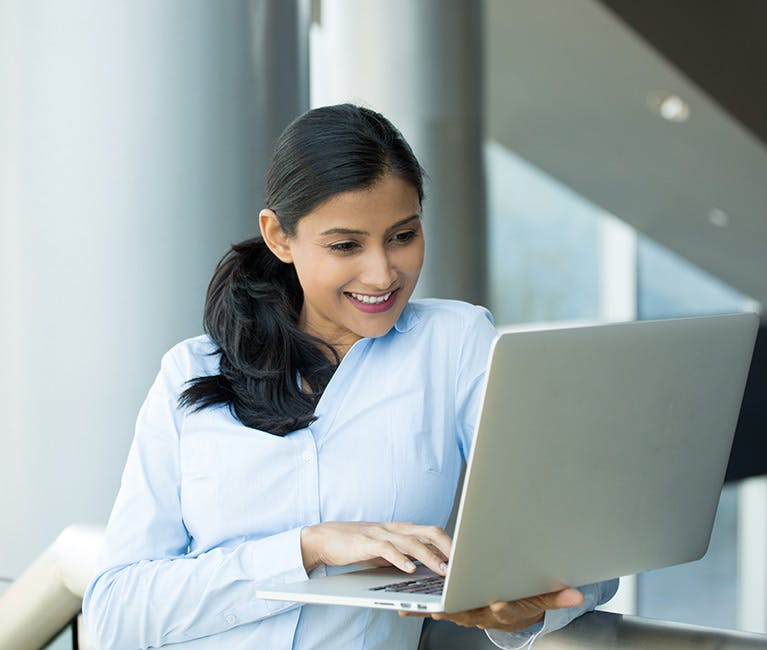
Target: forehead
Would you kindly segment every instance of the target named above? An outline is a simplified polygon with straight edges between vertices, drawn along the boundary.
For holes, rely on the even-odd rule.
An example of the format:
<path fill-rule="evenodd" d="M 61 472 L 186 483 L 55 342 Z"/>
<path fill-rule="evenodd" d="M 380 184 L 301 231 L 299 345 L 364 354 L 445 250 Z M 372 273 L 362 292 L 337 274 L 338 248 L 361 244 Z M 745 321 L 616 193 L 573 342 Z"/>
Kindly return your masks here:
<path fill-rule="evenodd" d="M 410 182 L 393 175 L 388 175 L 369 188 L 344 192 L 335 195 L 304 216 L 298 223 L 298 231 L 307 234 L 318 234 L 331 228 L 342 228 L 360 230 L 371 232 L 382 230 L 403 219 L 420 213 L 420 206 L 416 189 Z"/>

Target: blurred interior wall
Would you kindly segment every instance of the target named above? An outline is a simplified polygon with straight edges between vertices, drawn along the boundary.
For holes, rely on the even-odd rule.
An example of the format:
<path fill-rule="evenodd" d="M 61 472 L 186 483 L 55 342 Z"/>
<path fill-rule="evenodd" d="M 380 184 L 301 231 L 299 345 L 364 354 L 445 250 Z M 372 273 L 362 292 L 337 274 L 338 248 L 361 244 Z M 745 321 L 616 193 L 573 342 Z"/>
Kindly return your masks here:
<path fill-rule="evenodd" d="M 308 26 L 299 1 L 261 0 L 214 3 L 203 0 L 137 0 L 105 3 L 98 0 L 0 0 L 0 334 L 5 350 L 0 389 L 0 527 L 0 576 L 14 577 L 70 522 L 105 522 L 115 496 L 138 409 L 157 370 L 162 353 L 180 339 L 200 334 L 204 292 L 215 264 L 230 243 L 255 233 L 267 160 L 276 135 L 308 103 L 305 47 Z"/>

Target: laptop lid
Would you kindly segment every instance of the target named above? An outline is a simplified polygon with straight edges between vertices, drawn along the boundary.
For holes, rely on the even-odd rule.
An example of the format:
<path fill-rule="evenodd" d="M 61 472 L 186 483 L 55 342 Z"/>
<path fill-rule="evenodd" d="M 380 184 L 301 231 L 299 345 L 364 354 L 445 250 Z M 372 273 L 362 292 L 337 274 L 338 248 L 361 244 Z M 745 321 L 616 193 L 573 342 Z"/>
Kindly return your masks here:
<path fill-rule="evenodd" d="M 445 611 L 458 611 L 497 599 L 508 600 L 697 559 L 706 552 L 734 432 L 758 326 L 758 317 L 751 313 L 500 334 L 494 345 L 477 432 L 460 504 L 445 594 Z"/>

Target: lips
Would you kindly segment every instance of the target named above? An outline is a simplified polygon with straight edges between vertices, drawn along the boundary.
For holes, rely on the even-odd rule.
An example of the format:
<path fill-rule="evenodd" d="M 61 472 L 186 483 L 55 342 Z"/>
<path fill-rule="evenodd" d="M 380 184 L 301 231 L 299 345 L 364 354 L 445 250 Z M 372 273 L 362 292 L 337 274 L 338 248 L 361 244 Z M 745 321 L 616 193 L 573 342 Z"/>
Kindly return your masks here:
<path fill-rule="evenodd" d="M 363 294 L 352 292 L 345 292 L 344 294 L 349 301 L 359 310 L 365 313 L 381 313 L 387 311 L 394 305 L 399 289 L 379 295 Z"/>

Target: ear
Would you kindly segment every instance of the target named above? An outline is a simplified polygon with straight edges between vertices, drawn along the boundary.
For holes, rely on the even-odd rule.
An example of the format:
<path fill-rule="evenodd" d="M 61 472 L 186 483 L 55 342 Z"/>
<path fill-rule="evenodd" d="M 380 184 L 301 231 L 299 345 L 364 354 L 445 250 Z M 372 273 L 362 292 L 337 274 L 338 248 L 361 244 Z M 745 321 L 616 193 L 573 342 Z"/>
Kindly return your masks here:
<path fill-rule="evenodd" d="M 286 263 L 292 263 L 293 259 L 288 235 L 283 230 L 275 213 L 269 209 L 263 209 L 259 214 L 259 225 L 262 237 L 269 248 L 280 260 Z"/>

